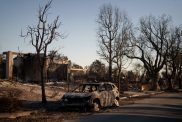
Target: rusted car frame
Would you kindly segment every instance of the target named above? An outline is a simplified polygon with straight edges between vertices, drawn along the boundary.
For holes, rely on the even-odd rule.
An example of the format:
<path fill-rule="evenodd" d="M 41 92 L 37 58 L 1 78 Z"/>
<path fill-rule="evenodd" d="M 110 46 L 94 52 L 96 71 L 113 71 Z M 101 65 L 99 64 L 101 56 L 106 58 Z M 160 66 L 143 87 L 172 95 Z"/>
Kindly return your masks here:
<path fill-rule="evenodd" d="M 109 82 L 101 82 L 97 83 L 85 83 L 81 85 L 77 88 L 71 92 L 64 94 L 61 100 L 61 106 L 64 108 L 69 108 L 67 109 L 73 108 L 77 108 L 84 111 L 91 110 L 95 111 L 99 111 L 101 108 L 109 106 L 119 106 L 119 94 L 118 89 L 113 83 Z"/>

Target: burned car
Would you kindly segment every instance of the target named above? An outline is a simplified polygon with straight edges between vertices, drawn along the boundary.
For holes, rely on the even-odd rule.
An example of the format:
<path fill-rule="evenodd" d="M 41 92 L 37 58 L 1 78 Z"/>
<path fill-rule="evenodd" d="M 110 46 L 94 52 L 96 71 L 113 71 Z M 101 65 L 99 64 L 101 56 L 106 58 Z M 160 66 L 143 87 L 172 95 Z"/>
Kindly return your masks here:
<path fill-rule="evenodd" d="M 109 106 L 119 106 L 119 94 L 118 89 L 115 84 L 114 84 L 110 82 L 98 82 L 96 83 L 86 83 L 82 84 L 77 88 L 71 92 L 65 93 L 62 98 L 61 101 L 61 105 L 62 107 L 70 109 L 71 108 L 78 108 L 81 110 L 86 111 L 88 110 L 99 111 L 101 108 Z"/>

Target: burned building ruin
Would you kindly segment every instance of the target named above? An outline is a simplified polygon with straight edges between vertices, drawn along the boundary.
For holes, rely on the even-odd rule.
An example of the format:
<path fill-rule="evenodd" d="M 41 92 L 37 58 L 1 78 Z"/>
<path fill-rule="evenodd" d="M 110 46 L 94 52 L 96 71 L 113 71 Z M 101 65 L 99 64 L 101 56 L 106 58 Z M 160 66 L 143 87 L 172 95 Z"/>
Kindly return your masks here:
<path fill-rule="evenodd" d="M 0 72 L 1 73 L 0 78 L 13 79 L 25 81 L 30 82 L 39 82 L 40 80 L 40 67 L 36 58 L 36 54 L 30 53 L 25 54 L 21 53 L 22 54 L 18 53 L 9 51 L 7 52 L 3 52 L 3 54 L 5 58 L 2 61 L 1 59 Z M 64 61 L 59 61 L 59 59 L 54 60 L 54 62 L 49 65 L 50 62 L 49 57 L 47 57 L 45 69 L 46 70 L 45 72 L 48 80 L 50 81 L 54 81 L 67 80 L 68 78 L 68 73 L 70 73 L 70 65 L 71 61 L 68 60 Z"/>

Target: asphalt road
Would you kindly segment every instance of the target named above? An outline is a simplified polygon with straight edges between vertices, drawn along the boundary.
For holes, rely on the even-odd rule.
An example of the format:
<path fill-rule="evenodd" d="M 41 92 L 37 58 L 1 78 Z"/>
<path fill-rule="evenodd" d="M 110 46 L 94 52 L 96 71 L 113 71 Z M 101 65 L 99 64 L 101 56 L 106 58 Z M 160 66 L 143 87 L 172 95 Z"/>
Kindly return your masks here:
<path fill-rule="evenodd" d="M 153 97 L 137 100 L 134 101 L 134 104 L 124 105 L 119 107 L 115 109 L 107 109 L 99 113 L 94 113 L 94 114 L 81 117 L 79 119 L 73 120 L 65 120 L 65 122 L 182 122 L 182 93 L 162 93 L 162 94 L 151 96 Z"/>

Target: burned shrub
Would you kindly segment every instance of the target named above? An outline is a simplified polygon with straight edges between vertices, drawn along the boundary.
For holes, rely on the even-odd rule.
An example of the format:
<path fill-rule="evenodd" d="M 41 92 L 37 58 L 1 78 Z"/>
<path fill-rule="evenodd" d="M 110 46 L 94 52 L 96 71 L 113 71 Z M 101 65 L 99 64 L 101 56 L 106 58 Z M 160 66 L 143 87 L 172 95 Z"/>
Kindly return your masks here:
<path fill-rule="evenodd" d="M 1 107 L 0 105 L 0 110 L 1 114 L 3 112 L 13 112 L 19 110 L 21 105 L 21 102 L 16 99 L 17 98 L 4 97 L 0 97 L 0 103 Z"/>

